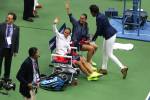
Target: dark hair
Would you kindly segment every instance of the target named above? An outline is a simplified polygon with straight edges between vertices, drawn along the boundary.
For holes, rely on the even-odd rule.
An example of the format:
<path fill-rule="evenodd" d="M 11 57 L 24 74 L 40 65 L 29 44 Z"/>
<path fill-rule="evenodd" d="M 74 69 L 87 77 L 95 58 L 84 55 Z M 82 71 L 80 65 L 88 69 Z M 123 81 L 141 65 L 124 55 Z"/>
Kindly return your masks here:
<path fill-rule="evenodd" d="M 32 48 L 29 48 L 28 52 L 30 57 L 33 57 L 37 52 L 38 48 L 34 47 L 30 47 Z"/>
<path fill-rule="evenodd" d="M 99 7 L 96 5 L 94 4 L 89 7 L 89 8 L 92 13 L 98 14 L 99 12 Z"/>
<path fill-rule="evenodd" d="M 68 29 L 70 32 L 71 34 L 71 28 L 67 27 L 64 29 Z"/>
<path fill-rule="evenodd" d="M 12 15 L 13 17 L 14 22 L 17 18 L 16 14 L 12 12 L 9 12 L 8 15 Z"/>
<path fill-rule="evenodd" d="M 87 15 L 88 14 L 84 13 L 80 15 L 86 16 L 85 17 L 87 20 Z"/>

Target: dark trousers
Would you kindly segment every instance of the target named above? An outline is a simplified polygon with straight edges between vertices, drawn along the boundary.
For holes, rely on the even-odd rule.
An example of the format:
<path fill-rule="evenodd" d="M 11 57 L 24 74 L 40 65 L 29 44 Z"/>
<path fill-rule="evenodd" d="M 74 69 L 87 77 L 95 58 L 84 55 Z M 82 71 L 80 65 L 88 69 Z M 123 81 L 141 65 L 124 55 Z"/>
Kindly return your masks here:
<path fill-rule="evenodd" d="M 33 17 L 33 12 L 34 4 L 34 0 L 24 0 L 24 6 L 23 19 L 28 19 L 29 17 Z"/>
<path fill-rule="evenodd" d="M 0 75 L 1 77 L 1 73 L 3 58 L 4 60 L 4 77 L 5 79 L 9 79 L 10 75 L 11 65 L 12 60 L 12 56 L 11 49 L 7 48 L 3 48 L 2 50 L 1 48 L 0 59 Z"/>

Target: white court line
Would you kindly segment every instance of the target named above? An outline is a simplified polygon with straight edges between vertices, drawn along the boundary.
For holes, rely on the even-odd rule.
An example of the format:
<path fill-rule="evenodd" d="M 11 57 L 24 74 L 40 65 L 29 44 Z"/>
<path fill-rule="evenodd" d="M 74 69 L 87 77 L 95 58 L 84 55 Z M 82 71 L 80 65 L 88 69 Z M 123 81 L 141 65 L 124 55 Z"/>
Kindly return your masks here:
<path fill-rule="evenodd" d="M 149 92 L 145 100 L 150 100 L 150 92 Z"/>

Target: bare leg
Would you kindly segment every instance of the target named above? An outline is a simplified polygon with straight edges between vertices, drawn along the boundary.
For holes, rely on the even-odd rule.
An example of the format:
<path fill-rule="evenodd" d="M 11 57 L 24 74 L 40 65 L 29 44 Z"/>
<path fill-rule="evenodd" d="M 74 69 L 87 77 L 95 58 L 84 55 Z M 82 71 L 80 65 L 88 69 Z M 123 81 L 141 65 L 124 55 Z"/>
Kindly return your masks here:
<path fill-rule="evenodd" d="M 77 64 L 77 66 L 78 64 L 82 72 L 86 74 L 88 77 L 90 74 L 88 70 L 87 70 L 81 62 L 82 61 L 78 61 Z"/>
<path fill-rule="evenodd" d="M 81 50 L 84 51 L 88 51 L 87 56 L 87 62 L 89 62 L 90 63 L 95 50 L 94 49 L 92 46 L 88 45 L 82 45 L 82 46 Z"/>
<path fill-rule="evenodd" d="M 94 51 L 95 53 L 98 47 L 95 43 L 94 41 L 94 43 L 90 43 L 90 44 L 94 49 Z"/>
<path fill-rule="evenodd" d="M 90 63 L 86 62 L 86 59 L 83 57 L 81 57 L 82 60 L 81 61 L 84 66 L 88 71 L 90 74 L 93 73 L 92 67 Z"/>

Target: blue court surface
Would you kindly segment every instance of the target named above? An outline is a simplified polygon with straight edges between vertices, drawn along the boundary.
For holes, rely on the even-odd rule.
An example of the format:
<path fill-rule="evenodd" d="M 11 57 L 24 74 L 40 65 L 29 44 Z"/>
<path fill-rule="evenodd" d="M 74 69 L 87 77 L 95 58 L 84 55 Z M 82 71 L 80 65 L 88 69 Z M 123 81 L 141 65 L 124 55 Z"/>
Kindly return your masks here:
<path fill-rule="evenodd" d="M 117 37 L 122 38 L 131 39 L 135 40 L 139 40 L 143 41 L 150 42 L 150 22 L 147 21 L 144 26 L 145 27 L 141 27 L 139 31 L 139 37 L 138 34 L 138 29 L 132 30 L 124 30 L 124 35 L 123 33 L 123 29 L 122 20 L 120 19 L 110 19 L 110 23 L 117 29 L 118 33 L 117 32 Z"/>

